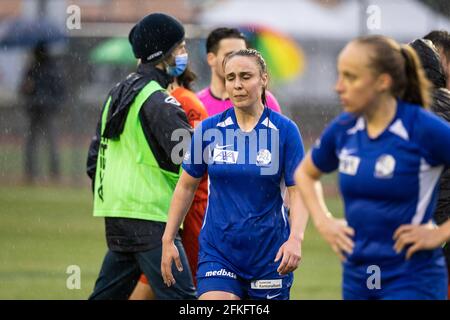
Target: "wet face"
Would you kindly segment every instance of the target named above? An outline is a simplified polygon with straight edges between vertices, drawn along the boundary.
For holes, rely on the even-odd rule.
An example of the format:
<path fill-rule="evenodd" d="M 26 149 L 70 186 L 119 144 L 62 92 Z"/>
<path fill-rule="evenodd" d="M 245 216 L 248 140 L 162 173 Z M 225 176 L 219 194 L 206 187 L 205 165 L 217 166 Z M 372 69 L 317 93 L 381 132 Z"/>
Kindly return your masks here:
<path fill-rule="evenodd" d="M 352 42 L 345 47 L 341 52 L 338 58 L 337 68 L 338 70 L 338 79 L 334 87 L 340 98 L 344 111 L 355 113 L 361 113 L 367 110 L 379 96 L 386 87 L 385 79 L 380 79 L 380 76 L 376 74 L 370 66 L 370 62 L 369 58 L 370 50 L 369 46 Z M 386 79 L 386 74 L 382 76 Z"/>
<path fill-rule="evenodd" d="M 242 50 L 247 48 L 244 40 L 236 38 L 230 38 L 226 39 L 222 39 L 218 44 L 217 54 L 215 54 L 212 52 L 208 53 L 208 63 L 213 70 L 220 78 L 224 78 L 223 63 L 224 57 L 232 52 Z"/>
<path fill-rule="evenodd" d="M 261 74 L 261 71 L 255 57 L 235 56 L 228 60 L 225 66 L 225 84 L 226 90 L 234 106 L 238 108 L 244 108 L 262 104 L 261 98 L 262 90 L 267 84 L 267 74 Z"/>

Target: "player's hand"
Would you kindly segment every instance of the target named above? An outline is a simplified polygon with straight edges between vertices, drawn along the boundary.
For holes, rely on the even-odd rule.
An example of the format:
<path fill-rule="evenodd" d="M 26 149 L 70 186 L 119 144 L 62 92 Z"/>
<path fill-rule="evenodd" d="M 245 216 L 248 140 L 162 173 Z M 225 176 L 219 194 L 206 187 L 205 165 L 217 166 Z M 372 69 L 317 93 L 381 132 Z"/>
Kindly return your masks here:
<path fill-rule="evenodd" d="M 393 238 L 396 241 L 394 245 L 394 250 L 399 254 L 406 246 L 410 246 L 406 253 L 406 259 L 410 259 L 413 254 L 418 251 L 437 248 L 445 242 L 445 240 L 442 236 L 439 228 L 430 223 L 426 224 L 418 225 L 403 225 L 398 228 L 395 232 Z"/>
<path fill-rule="evenodd" d="M 183 271 L 183 269 L 178 250 L 173 241 L 164 242 L 163 240 L 162 249 L 161 268 L 161 272 L 163 279 L 164 283 L 169 287 L 177 282 L 175 280 L 172 273 L 172 262 L 174 261 L 179 272 Z"/>
<path fill-rule="evenodd" d="M 277 253 L 276 257 L 274 261 L 277 262 L 282 258 L 281 262 L 278 268 L 277 267 L 277 271 L 281 275 L 287 274 L 294 271 L 298 266 L 301 259 L 301 240 L 290 237 L 279 249 Z"/>
<path fill-rule="evenodd" d="M 349 227 L 345 219 L 337 219 L 331 216 L 329 216 L 316 223 L 316 227 L 325 240 L 329 243 L 334 252 L 337 254 L 341 261 L 345 261 L 344 253 L 351 254 L 353 251 L 354 243 L 351 237 L 353 237 L 355 233 L 353 228 Z"/>

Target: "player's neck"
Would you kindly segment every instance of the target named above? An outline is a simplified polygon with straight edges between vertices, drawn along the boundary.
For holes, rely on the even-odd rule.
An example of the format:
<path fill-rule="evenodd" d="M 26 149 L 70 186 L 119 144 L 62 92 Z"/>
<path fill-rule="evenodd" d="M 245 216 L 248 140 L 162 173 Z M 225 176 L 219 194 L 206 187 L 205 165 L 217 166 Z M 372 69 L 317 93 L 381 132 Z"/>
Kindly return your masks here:
<path fill-rule="evenodd" d="M 384 131 L 394 118 L 397 110 L 397 102 L 395 98 L 389 95 L 381 97 L 363 114 L 366 120 L 367 126 L 367 131 L 368 135 L 372 138 L 376 138 Z"/>
<path fill-rule="evenodd" d="M 218 75 L 213 72 L 212 72 L 210 88 L 212 95 L 217 98 L 224 100 L 229 98 L 225 88 L 225 84 L 224 79 L 220 78 Z"/>
<path fill-rule="evenodd" d="M 234 108 L 237 121 L 239 126 L 241 130 L 245 132 L 249 132 L 253 130 L 258 122 L 264 110 L 264 105 L 260 102 L 252 106 L 246 107 L 237 108 L 237 107 Z"/>

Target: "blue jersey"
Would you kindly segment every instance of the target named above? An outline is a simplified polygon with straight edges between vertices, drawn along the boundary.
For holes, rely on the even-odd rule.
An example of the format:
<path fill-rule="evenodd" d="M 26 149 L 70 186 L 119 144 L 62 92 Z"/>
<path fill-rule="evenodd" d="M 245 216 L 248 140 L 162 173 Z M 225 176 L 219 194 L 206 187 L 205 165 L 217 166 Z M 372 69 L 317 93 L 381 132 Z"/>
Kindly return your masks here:
<path fill-rule="evenodd" d="M 401 224 L 423 224 L 432 219 L 437 193 L 437 183 L 444 166 L 450 164 L 450 126 L 442 120 L 419 106 L 398 101 L 396 115 L 385 131 L 375 138 L 370 138 L 367 133 L 364 118 L 348 113 L 341 114 L 327 128 L 312 150 L 312 158 L 314 165 L 323 172 L 339 171 L 339 185 L 344 200 L 346 220 L 355 231 L 353 253 L 347 257 L 347 263 L 352 265 L 375 264 L 380 266 L 397 265 L 396 269 L 409 270 L 441 260 L 441 249 L 417 252 L 410 261 L 405 262 L 405 251 L 398 255 L 393 248 L 394 243 L 393 234 Z"/>
<path fill-rule="evenodd" d="M 280 262 L 274 263 L 275 256 L 280 246 L 288 239 L 290 230 L 287 214 L 284 209 L 282 195 L 285 186 L 295 186 L 294 173 L 304 154 L 303 146 L 299 130 L 293 121 L 278 113 L 265 108 L 255 128 L 249 133 L 242 132 L 238 127 L 234 107 L 224 112 L 204 120 L 195 131 L 191 145 L 191 151 L 187 153 L 183 163 L 183 169 L 193 177 L 200 178 L 207 171 L 209 178 L 209 189 L 208 202 L 203 225 L 199 239 L 200 248 L 199 263 L 217 261 L 242 278 L 249 280 L 271 273 L 277 268 Z"/>

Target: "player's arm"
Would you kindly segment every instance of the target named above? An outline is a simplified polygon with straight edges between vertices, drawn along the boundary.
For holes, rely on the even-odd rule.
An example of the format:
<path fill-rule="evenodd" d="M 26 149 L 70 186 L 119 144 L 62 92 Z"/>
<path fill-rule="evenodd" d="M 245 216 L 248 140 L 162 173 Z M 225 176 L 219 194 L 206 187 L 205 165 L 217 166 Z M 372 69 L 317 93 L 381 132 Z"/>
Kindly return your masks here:
<path fill-rule="evenodd" d="M 353 242 L 351 238 L 354 234 L 354 230 L 346 225 L 346 221 L 342 219 L 337 219 L 332 216 L 326 205 L 324 198 L 321 184 L 319 180 L 322 173 L 314 164 L 312 160 L 311 152 L 308 153 L 296 171 L 295 178 L 296 182 L 305 205 L 310 214 L 317 229 L 329 244 L 342 261 L 345 259 L 343 252 L 350 254 L 353 249 Z"/>
<path fill-rule="evenodd" d="M 278 261 L 282 256 L 282 260 L 277 270 L 281 274 L 286 274 L 293 271 L 297 268 L 301 258 L 301 245 L 304 238 L 304 234 L 308 219 L 308 213 L 301 199 L 298 189 L 294 186 L 287 187 L 290 201 L 290 224 L 291 230 L 289 238 L 280 248 L 276 256 L 275 261 Z"/>
<path fill-rule="evenodd" d="M 174 240 L 183 220 L 187 213 L 192 203 L 193 199 L 201 178 L 196 178 L 183 171 L 177 184 L 174 192 L 168 214 L 168 219 L 162 239 L 162 255 L 161 266 L 162 276 L 165 283 L 168 287 L 176 283 L 171 271 L 172 263 L 173 259 L 178 270 L 182 271 L 183 269 L 178 250 L 174 244 Z"/>
<path fill-rule="evenodd" d="M 434 249 L 440 246 L 444 243 L 450 240 L 450 220 L 446 220 L 448 221 L 437 227 L 431 224 L 413 225 L 403 225 L 398 228 L 394 234 L 394 239 L 395 241 L 394 248 L 398 254 L 407 246 L 409 247 L 406 253 L 406 259 L 409 259 L 416 251 Z"/>

